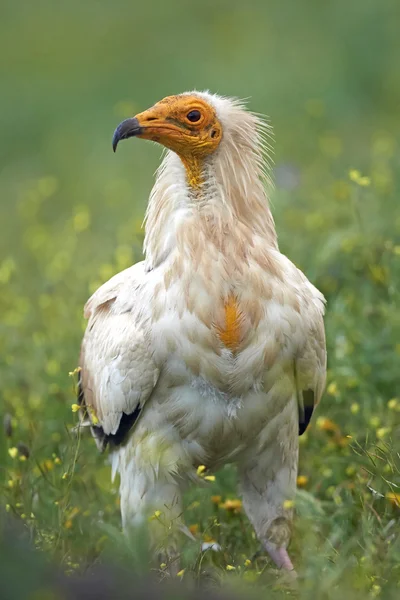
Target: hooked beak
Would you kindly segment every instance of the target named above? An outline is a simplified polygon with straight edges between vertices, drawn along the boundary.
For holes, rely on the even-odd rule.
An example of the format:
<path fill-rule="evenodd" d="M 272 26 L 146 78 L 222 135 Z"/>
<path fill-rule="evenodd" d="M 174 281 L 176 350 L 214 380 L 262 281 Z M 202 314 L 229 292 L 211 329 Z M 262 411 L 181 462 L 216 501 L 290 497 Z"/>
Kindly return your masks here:
<path fill-rule="evenodd" d="M 184 130 L 175 123 L 171 118 L 169 105 L 161 102 L 148 109 L 132 118 L 125 119 L 115 130 L 112 142 L 114 153 L 120 140 L 127 139 L 131 137 L 138 137 L 157 142 L 175 151 L 179 150 L 179 142 L 182 138 Z"/>
<path fill-rule="evenodd" d="M 112 143 L 113 151 L 115 152 L 118 144 L 121 140 L 140 135 L 143 133 L 143 128 L 136 117 L 132 118 L 129 118 L 120 123 L 116 129 L 113 136 Z"/>

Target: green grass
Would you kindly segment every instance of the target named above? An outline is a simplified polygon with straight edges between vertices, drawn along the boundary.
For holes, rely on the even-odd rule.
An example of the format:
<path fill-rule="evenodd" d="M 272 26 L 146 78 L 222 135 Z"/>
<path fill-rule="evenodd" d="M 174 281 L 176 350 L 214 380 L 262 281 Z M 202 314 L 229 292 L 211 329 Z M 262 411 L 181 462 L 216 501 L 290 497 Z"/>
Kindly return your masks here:
<path fill-rule="evenodd" d="M 112 485 L 106 457 L 98 455 L 90 436 L 78 439 L 70 433 L 78 417 L 70 410 L 74 401 L 74 379 L 67 374 L 76 367 L 83 328 L 82 306 L 91 292 L 113 274 L 141 258 L 142 233 L 140 225 L 160 150 L 149 144 L 131 142 L 114 157 L 110 140 L 115 124 L 166 95 L 195 87 L 249 98 L 250 108 L 270 115 L 276 137 L 274 211 L 281 248 L 327 296 L 328 388 L 307 435 L 301 438 L 300 480 L 292 552 L 299 574 L 299 596 L 330 600 L 373 597 L 398 598 L 400 575 L 400 401 L 398 384 L 400 355 L 400 219 L 398 205 L 400 174 L 400 99 L 398 9 L 396 1 L 308 2 L 255 1 L 249 5 L 233 0 L 188 7 L 179 1 L 144 3 L 69 2 L 57 6 L 45 0 L 36 6 L 5 2 L 0 32 L 1 106 L 0 237 L 0 343 L 1 411 L 7 420 L 0 441 L 0 498 L 5 513 L 21 521 L 33 544 L 66 572 L 82 574 L 112 559 L 142 572 L 145 568 L 141 545 L 128 548 L 120 533 L 117 484 Z M 216 482 L 187 493 L 185 521 L 194 527 L 196 541 L 183 544 L 184 582 L 209 582 L 273 598 L 286 595 L 265 556 L 252 560 L 259 547 L 242 512 L 227 510 L 225 500 L 236 498 L 234 469 L 228 468 L 216 474 Z M 17 580 L 24 567 L 10 549 L 6 578 Z M 202 540 L 217 540 L 223 552 L 199 553 Z"/>

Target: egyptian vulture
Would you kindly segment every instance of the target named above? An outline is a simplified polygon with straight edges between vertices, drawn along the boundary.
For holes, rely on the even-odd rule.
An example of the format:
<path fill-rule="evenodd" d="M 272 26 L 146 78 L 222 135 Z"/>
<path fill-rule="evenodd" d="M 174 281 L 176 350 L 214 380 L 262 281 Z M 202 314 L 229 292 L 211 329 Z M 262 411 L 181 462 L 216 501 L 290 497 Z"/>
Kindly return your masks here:
<path fill-rule="evenodd" d="M 182 518 L 182 494 L 187 484 L 201 480 L 201 464 L 213 471 L 230 462 L 237 465 L 245 511 L 261 543 L 279 568 L 294 569 L 288 553 L 298 462 L 298 438 L 305 430 L 325 387 L 326 353 L 323 318 L 324 297 L 280 250 L 265 188 L 269 128 L 260 117 L 246 110 L 240 101 L 204 92 L 191 92 L 165 98 L 147 110 L 120 123 L 113 136 L 114 152 L 120 140 L 133 137 L 155 141 L 168 149 L 156 176 L 147 207 L 144 260 L 117 274 L 95 292 L 84 307 L 88 323 L 82 344 L 79 398 L 84 418 L 88 420 L 100 450 L 109 445 L 114 473 L 119 471 L 122 521 L 125 530 L 148 522 L 151 542 L 172 563 L 177 556 L 179 532 L 185 529 Z"/>

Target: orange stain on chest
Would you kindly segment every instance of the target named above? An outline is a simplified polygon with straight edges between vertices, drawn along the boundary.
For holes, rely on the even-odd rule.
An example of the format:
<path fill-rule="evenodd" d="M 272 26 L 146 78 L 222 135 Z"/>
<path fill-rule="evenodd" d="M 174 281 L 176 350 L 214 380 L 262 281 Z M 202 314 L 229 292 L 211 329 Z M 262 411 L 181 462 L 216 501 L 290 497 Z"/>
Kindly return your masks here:
<path fill-rule="evenodd" d="M 242 313 L 234 296 L 229 296 L 224 306 L 225 320 L 225 327 L 218 327 L 218 335 L 221 341 L 227 348 L 233 352 L 238 348 L 242 339 L 241 328 Z"/>

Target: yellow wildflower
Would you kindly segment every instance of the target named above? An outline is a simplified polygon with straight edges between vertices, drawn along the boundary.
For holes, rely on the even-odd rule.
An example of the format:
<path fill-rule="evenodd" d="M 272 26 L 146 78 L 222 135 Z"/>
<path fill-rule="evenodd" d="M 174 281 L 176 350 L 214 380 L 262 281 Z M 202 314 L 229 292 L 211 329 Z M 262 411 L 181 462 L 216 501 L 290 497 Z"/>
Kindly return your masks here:
<path fill-rule="evenodd" d="M 316 424 L 318 428 L 324 431 L 327 431 L 334 432 L 338 430 L 338 426 L 330 419 L 320 416 L 317 420 Z"/>
<path fill-rule="evenodd" d="M 300 487 L 304 487 L 307 485 L 308 481 L 308 477 L 304 475 L 299 475 L 297 478 L 297 486 Z"/>
<path fill-rule="evenodd" d="M 242 503 L 240 499 L 229 499 L 220 505 L 220 507 L 228 511 L 234 512 L 236 513 L 240 511 L 242 507 Z"/>
<path fill-rule="evenodd" d="M 364 176 L 362 176 L 359 170 L 353 169 L 349 171 L 349 176 L 350 180 L 359 185 L 363 187 L 366 187 L 370 185 L 371 181 L 370 177 Z"/>
<path fill-rule="evenodd" d="M 184 574 L 185 570 L 186 569 L 184 569 L 180 570 L 177 574 L 177 577 L 182 578 Z"/>
<path fill-rule="evenodd" d="M 199 465 L 197 469 L 197 475 L 202 475 L 206 469 L 206 466 L 204 465 Z"/>
<path fill-rule="evenodd" d="M 193 524 L 189 526 L 189 531 L 193 534 L 191 535 L 196 535 L 198 533 L 199 529 L 199 525 L 197 524 Z"/>
<path fill-rule="evenodd" d="M 8 449 L 8 453 L 12 459 L 16 458 L 18 454 L 18 449 L 15 447 L 13 447 Z"/>
<path fill-rule="evenodd" d="M 335 382 L 331 382 L 327 387 L 327 392 L 331 395 L 336 395 L 338 391 L 337 383 Z"/>
<path fill-rule="evenodd" d="M 349 172 L 349 176 L 350 180 L 356 183 L 358 183 L 359 179 L 360 179 L 361 175 L 360 171 L 355 169 L 351 169 Z"/>
<path fill-rule="evenodd" d="M 245 568 L 246 567 L 249 567 L 251 565 L 251 561 L 250 559 L 246 559 L 244 563 Z"/>
<path fill-rule="evenodd" d="M 91 419 L 93 425 L 97 425 L 99 422 L 99 420 L 95 414 L 92 414 Z"/>
<path fill-rule="evenodd" d="M 283 503 L 283 508 L 287 510 L 293 508 L 294 506 L 294 501 L 292 500 L 285 500 Z"/>
<path fill-rule="evenodd" d="M 81 371 L 81 367 L 78 367 L 74 369 L 75 370 L 69 372 L 68 374 L 70 377 L 74 377 L 73 376 Z"/>
<path fill-rule="evenodd" d="M 399 509 L 400 507 L 400 493 L 388 492 L 387 494 L 386 492 L 386 497 L 393 505 L 398 507 Z"/>
<path fill-rule="evenodd" d="M 226 570 L 231 571 L 237 570 L 236 569 L 236 567 L 232 565 L 227 565 L 226 568 Z"/>
<path fill-rule="evenodd" d="M 72 413 L 73 411 L 74 413 L 80 410 L 80 405 L 76 403 L 73 403 L 71 406 Z"/>
<path fill-rule="evenodd" d="M 381 586 L 376 584 L 375 583 L 372 587 L 372 594 L 375 596 L 380 594 L 381 590 Z"/>
<path fill-rule="evenodd" d="M 384 438 L 390 431 L 390 428 L 386 427 L 382 427 L 378 429 L 377 428 L 376 435 L 378 439 L 380 439 Z"/>
<path fill-rule="evenodd" d="M 211 482 L 215 482 L 216 478 L 215 475 L 208 475 L 210 476 L 205 476 L 204 479 Z"/>

